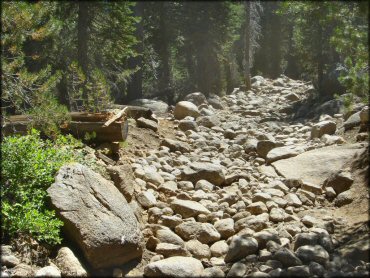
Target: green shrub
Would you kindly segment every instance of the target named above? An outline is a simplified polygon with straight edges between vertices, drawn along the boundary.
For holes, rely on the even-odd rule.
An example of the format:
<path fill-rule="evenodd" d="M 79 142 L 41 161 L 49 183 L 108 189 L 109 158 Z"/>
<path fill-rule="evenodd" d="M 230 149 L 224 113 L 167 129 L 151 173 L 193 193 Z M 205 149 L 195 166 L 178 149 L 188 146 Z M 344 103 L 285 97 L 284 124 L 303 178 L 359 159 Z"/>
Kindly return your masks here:
<path fill-rule="evenodd" d="M 54 142 L 48 140 L 44 141 L 40 139 L 40 134 L 37 130 L 32 129 L 29 135 L 21 137 L 4 137 L 1 148 L 2 164 L 1 189 L 2 207 L 1 215 L 2 221 L 2 230 L 4 234 L 11 236 L 18 234 L 28 234 L 36 239 L 53 245 L 62 242 L 59 234 L 62 222 L 55 217 L 55 213 L 47 208 L 46 201 L 47 194 L 46 190 L 54 181 L 54 175 L 62 165 L 73 160 L 73 153 L 72 149 L 81 144 L 71 136 L 58 136 Z"/>

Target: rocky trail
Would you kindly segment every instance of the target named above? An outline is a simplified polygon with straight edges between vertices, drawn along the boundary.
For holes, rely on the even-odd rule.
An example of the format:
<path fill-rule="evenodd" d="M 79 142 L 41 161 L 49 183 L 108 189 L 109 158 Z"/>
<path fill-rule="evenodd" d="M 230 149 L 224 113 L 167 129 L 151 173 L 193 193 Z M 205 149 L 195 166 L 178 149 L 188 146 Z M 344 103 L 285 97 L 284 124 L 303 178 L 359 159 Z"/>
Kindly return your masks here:
<path fill-rule="evenodd" d="M 292 121 L 292 107 L 307 98 L 312 90 L 311 84 L 283 77 L 273 80 L 255 76 L 251 91 L 234 90 L 232 94 L 220 98 L 215 96 L 207 98 L 200 93 L 192 93 L 175 106 L 172 113 L 157 113 L 158 122 L 142 119 L 130 122 L 130 131 L 126 147 L 120 149 L 120 158 L 115 165 L 106 166 L 111 181 L 83 165 L 73 164 L 62 167 L 48 191 L 52 204 L 65 224 L 65 234 L 72 244 L 59 249 L 44 266 L 31 266 L 19 260 L 10 246 L 2 246 L 2 275 L 17 277 L 27 275 L 48 276 L 181 277 L 189 276 L 198 277 L 309 277 L 368 276 L 370 267 L 368 253 L 370 249 L 368 225 L 369 195 L 367 182 L 368 158 L 368 106 L 361 107 L 351 115 L 340 113 L 321 113 L 317 119 Z"/>

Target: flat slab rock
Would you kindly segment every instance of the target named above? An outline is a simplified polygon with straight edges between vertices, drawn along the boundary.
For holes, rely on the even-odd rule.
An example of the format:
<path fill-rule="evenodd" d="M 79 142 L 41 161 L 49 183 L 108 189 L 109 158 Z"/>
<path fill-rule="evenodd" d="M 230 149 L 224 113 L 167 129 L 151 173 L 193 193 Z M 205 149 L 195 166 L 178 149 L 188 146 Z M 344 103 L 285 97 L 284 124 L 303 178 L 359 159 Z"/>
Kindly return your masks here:
<path fill-rule="evenodd" d="M 184 170 L 181 174 L 181 180 L 186 181 L 190 181 L 194 183 L 198 182 L 200 180 L 204 179 L 217 186 L 219 186 L 224 183 L 225 179 L 225 177 L 221 166 L 206 162 L 195 162 L 190 165 L 184 169 Z"/>
<path fill-rule="evenodd" d="M 344 165 L 353 159 L 356 154 L 360 154 L 364 150 L 361 144 L 350 144 L 352 145 L 330 146 L 305 152 L 294 157 L 274 162 L 272 165 L 278 173 L 288 179 L 301 179 L 307 182 L 320 185 L 333 173 L 343 168 Z"/>
<path fill-rule="evenodd" d="M 123 264 L 142 255 L 142 236 L 137 219 L 124 197 L 112 183 L 93 171 L 87 167 L 77 163 L 64 165 L 58 172 L 55 179 L 55 183 L 47 190 L 52 204 L 63 221 L 65 231 L 70 238 L 75 241 L 92 267 L 96 269 Z"/>
<path fill-rule="evenodd" d="M 145 277 L 200 277 L 204 269 L 203 265 L 202 265 L 201 261 L 191 257 L 176 256 L 154 262 L 148 264 L 144 269 L 144 273 Z"/>

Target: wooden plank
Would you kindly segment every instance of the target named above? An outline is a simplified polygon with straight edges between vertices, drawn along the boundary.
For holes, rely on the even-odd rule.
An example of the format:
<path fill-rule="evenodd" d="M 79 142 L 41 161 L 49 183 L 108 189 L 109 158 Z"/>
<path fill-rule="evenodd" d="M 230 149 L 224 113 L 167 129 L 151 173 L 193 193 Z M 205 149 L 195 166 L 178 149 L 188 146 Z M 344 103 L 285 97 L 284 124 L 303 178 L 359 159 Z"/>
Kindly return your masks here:
<path fill-rule="evenodd" d="M 106 122 L 105 122 L 103 126 L 107 127 L 111 124 L 125 115 L 126 115 L 126 111 L 128 110 L 128 107 L 126 107 L 124 108 L 110 119 Z"/>

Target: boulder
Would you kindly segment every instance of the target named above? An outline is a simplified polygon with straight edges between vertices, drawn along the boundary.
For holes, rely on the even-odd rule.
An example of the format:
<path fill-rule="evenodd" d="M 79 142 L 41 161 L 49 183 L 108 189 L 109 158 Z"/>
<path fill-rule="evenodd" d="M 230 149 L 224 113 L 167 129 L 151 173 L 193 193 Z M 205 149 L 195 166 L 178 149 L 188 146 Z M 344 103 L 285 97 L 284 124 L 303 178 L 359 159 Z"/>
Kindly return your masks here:
<path fill-rule="evenodd" d="M 220 121 L 216 115 L 211 115 L 213 116 L 202 116 L 198 117 L 196 121 L 199 126 L 203 126 L 209 128 L 211 128 L 215 126 L 219 126 L 220 125 Z"/>
<path fill-rule="evenodd" d="M 164 257 L 183 256 L 190 256 L 190 253 L 182 246 L 174 244 L 168 243 L 159 243 L 156 245 L 155 252 L 158 254 L 160 254 L 164 256 Z"/>
<path fill-rule="evenodd" d="M 184 242 L 178 235 L 174 233 L 171 229 L 163 227 L 163 228 L 157 230 L 155 235 L 158 240 L 163 243 L 170 243 L 175 245 L 184 246 Z"/>
<path fill-rule="evenodd" d="M 187 101 L 181 101 L 177 103 L 174 110 L 174 117 L 179 120 L 180 120 L 186 117 L 186 116 L 190 116 L 196 118 L 201 115 L 196 105 L 191 102 Z"/>
<path fill-rule="evenodd" d="M 65 232 L 81 249 L 88 262 L 95 268 L 103 268 L 123 264 L 142 255 L 142 236 L 138 222 L 135 216 L 123 195 L 119 191 L 111 182 L 106 180 L 100 175 L 83 165 L 76 163 L 63 166 L 56 175 L 55 182 L 47 191 L 53 206 L 63 221 Z"/>
<path fill-rule="evenodd" d="M 302 265 L 302 261 L 291 251 L 285 247 L 280 249 L 273 255 L 273 259 L 279 261 L 283 264 L 284 267 L 297 266 Z"/>
<path fill-rule="evenodd" d="M 343 124 L 345 131 L 349 130 L 355 127 L 360 125 L 361 123 L 361 119 L 360 117 L 361 111 L 360 111 L 351 115 Z"/>
<path fill-rule="evenodd" d="M 221 236 L 221 238 L 226 239 L 235 234 L 234 225 L 234 220 L 231 218 L 227 218 L 225 219 L 221 219 L 215 222 L 214 225 L 214 226 Z"/>
<path fill-rule="evenodd" d="M 147 128 L 153 130 L 155 133 L 158 129 L 158 125 L 155 121 L 151 120 L 141 117 L 140 118 L 136 120 L 138 128 Z"/>
<path fill-rule="evenodd" d="M 191 222 L 184 222 L 176 227 L 175 229 L 176 233 L 180 236 L 185 240 L 189 240 L 193 238 L 194 237 L 202 243 L 208 244 L 219 240 L 221 237 L 217 230 L 215 229 L 213 225 L 209 223 Z"/>
<path fill-rule="evenodd" d="M 306 245 L 298 248 L 296 251 L 297 256 L 301 259 L 301 261 L 307 264 L 311 262 L 316 262 L 321 264 L 324 265 L 329 261 L 329 255 L 327 251 L 320 245 Z"/>
<path fill-rule="evenodd" d="M 217 186 L 219 186 L 225 181 L 225 177 L 221 166 L 216 165 L 212 163 L 204 162 L 194 162 L 183 170 L 181 173 L 181 180 L 186 181 L 190 181 L 195 184 L 196 183 L 200 180 L 204 179 Z"/>
<path fill-rule="evenodd" d="M 210 250 L 213 257 L 220 257 L 224 255 L 226 255 L 227 252 L 229 247 L 225 240 L 221 240 L 216 242 L 211 245 Z"/>
<path fill-rule="evenodd" d="M 132 198 L 134 191 L 135 180 L 131 165 L 124 161 L 122 165 L 114 166 L 109 166 L 108 165 L 107 170 L 114 184 L 124 196 L 126 200 L 130 202 Z"/>
<path fill-rule="evenodd" d="M 229 249 L 225 257 L 225 262 L 235 262 L 246 257 L 246 256 L 257 253 L 258 248 L 258 244 L 257 240 L 251 237 L 235 236 L 234 236 L 231 241 L 229 247 Z"/>
<path fill-rule="evenodd" d="M 201 106 L 200 105 L 207 102 L 205 95 L 200 92 L 196 92 L 189 94 L 184 97 L 184 101 L 186 101 L 191 102 L 197 106 Z"/>
<path fill-rule="evenodd" d="M 214 95 L 212 96 L 211 96 L 207 99 L 209 104 L 214 108 L 217 109 L 224 109 L 224 106 L 221 101 L 219 97 L 215 95 Z"/>
<path fill-rule="evenodd" d="M 61 272 L 62 277 L 87 277 L 87 273 L 86 271 L 72 251 L 72 250 L 67 247 L 62 247 L 58 252 L 55 262 L 56 266 L 58 267 Z"/>
<path fill-rule="evenodd" d="M 36 271 L 35 276 L 36 277 L 61 277 L 61 273 L 59 269 L 54 266 L 50 266 L 43 267 Z"/>
<path fill-rule="evenodd" d="M 138 194 L 136 198 L 138 202 L 143 207 L 147 209 L 153 207 L 156 203 L 157 202 L 155 197 L 152 192 L 153 191 L 147 190 L 149 191 L 143 191 Z"/>
<path fill-rule="evenodd" d="M 331 146 L 325 147 L 305 152 L 295 157 L 290 158 L 274 162 L 272 165 L 278 173 L 287 179 L 294 180 L 303 180 L 314 184 L 321 185 L 332 174 L 343 168 L 343 166 L 354 159 L 354 157 L 361 154 L 363 150 L 362 146 L 359 144 L 349 144 L 351 145 Z"/>
<path fill-rule="evenodd" d="M 347 190 L 349 190 L 354 181 L 351 176 L 350 172 L 344 171 L 340 171 L 336 173 L 334 173 L 327 178 L 324 182 L 324 187 L 331 187 L 335 190 L 336 194 L 339 194 Z"/>
<path fill-rule="evenodd" d="M 177 213 L 182 215 L 185 218 L 192 217 L 196 216 L 200 214 L 208 214 L 211 212 L 201 204 L 195 201 L 187 200 L 175 199 L 171 204 L 171 208 Z"/>
<path fill-rule="evenodd" d="M 302 147 L 296 146 L 284 146 L 282 147 L 274 148 L 267 153 L 266 159 L 269 164 L 278 160 L 284 159 L 296 156 L 304 152 L 306 150 Z"/>
<path fill-rule="evenodd" d="M 174 256 L 169 258 L 149 263 L 144 269 L 144 273 L 145 277 L 200 277 L 204 269 L 203 265 L 202 265 L 201 261 L 191 257 Z"/>
<path fill-rule="evenodd" d="M 149 99 L 137 99 L 132 101 L 128 104 L 135 106 L 139 106 L 148 108 L 155 112 L 166 113 L 168 109 L 168 104 L 162 101 Z"/>
<path fill-rule="evenodd" d="M 12 267 L 11 277 L 21 278 L 28 277 L 34 277 L 35 275 L 35 270 L 31 266 L 24 263 L 21 263 L 19 264 L 13 268 Z"/>
<path fill-rule="evenodd" d="M 184 120 L 180 120 L 178 126 L 179 129 L 185 132 L 185 131 L 189 130 L 196 131 L 199 129 L 197 123 L 195 121 L 191 120 L 182 119 Z"/>
<path fill-rule="evenodd" d="M 165 146 L 169 148 L 171 152 L 179 151 L 183 153 L 185 153 L 190 152 L 191 148 L 189 144 L 185 142 L 175 140 L 165 138 L 167 139 L 162 140 L 161 145 L 161 146 Z"/>
<path fill-rule="evenodd" d="M 268 140 L 262 140 L 257 143 L 257 152 L 260 157 L 265 158 L 269 151 L 276 147 L 276 143 L 272 141 Z"/>
<path fill-rule="evenodd" d="M 190 240 L 187 242 L 185 244 L 186 249 L 192 254 L 192 256 L 198 259 L 204 259 L 202 258 L 209 259 L 211 256 L 211 252 L 209 246 L 206 244 L 204 244 L 199 241 L 195 239 L 191 240 Z"/>
<path fill-rule="evenodd" d="M 340 207 L 344 206 L 345 205 L 350 204 L 353 200 L 352 194 L 348 191 L 344 191 L 346 192 L 343 192 L 338 195 L 337 196 L 334 201 L 335 206 Z"/>
<path fill-rule="evenodd" d="M 336 129 L 336 123 L 332 121 L 328 120 L 326 121 L 322 121 L 314 125 L 313 126 L 311 130 L 311 139 L 318 138 L 320 138 L 322 135 L 327 134 L 331 135 L 335 133 Z"/>

